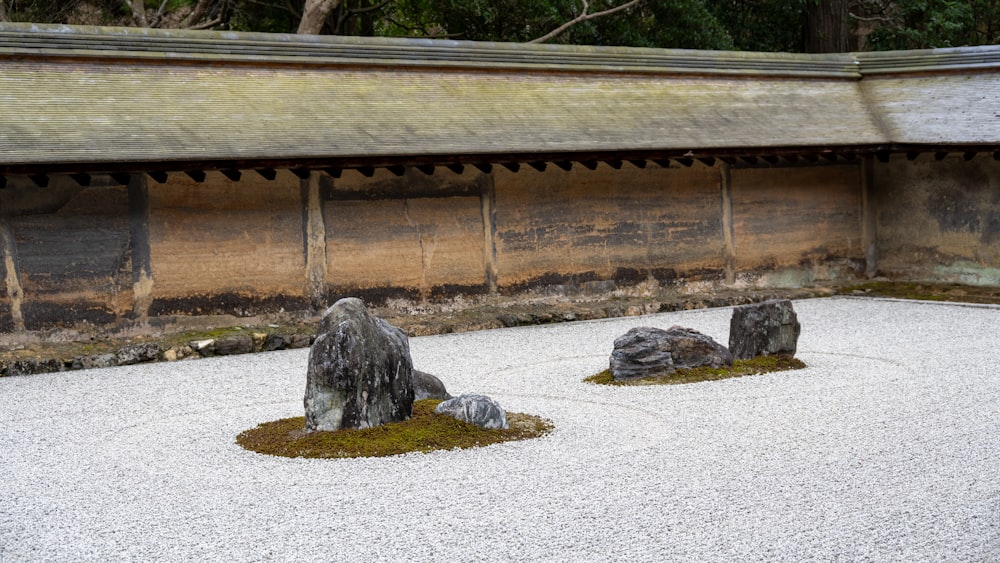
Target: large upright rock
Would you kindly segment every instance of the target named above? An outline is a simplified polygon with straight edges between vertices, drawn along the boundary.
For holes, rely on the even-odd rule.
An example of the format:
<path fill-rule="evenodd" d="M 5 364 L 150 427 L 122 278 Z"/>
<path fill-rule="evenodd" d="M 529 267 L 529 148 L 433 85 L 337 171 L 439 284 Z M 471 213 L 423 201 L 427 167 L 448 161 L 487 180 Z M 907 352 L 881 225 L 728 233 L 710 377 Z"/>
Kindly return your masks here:
<path fill-rule="evenodd" d="M 358 298 L 340 299 L 325 312 L 316 339 L 311 348 L 307 370 L 307 382 L 304 400 L 307 431 L 373 427 L 389 422 L 405 420 L 411 416 L 414 397 L 412 385 L 412 363 L 406 335 L 399 329 L 370 314 Z"/>
<path fill-rule="evenodd" d="M 616 380 L 644 377 L 656 377 L 667 376 L 680 369 L 708 366 L 715 368 L 732 365 L 732 356 L 726 348 L 709 337 L 695 330 L 678 326 L 674 326 L 667 330 L 649 327 L 637 327 L 615 340 L 614 347 L 610 360 L 610 370 Z"/>
<path fill-rule="evenodd" d="M 729 342 L 729 348 L 735 359 L 748 359 L 756 357 L 781 354 L 794 355 L 797 347 L 797 342 L 801 329 L 790 300 L 771 300 L 760 303 L 735 307 L 731 319 Z"/>

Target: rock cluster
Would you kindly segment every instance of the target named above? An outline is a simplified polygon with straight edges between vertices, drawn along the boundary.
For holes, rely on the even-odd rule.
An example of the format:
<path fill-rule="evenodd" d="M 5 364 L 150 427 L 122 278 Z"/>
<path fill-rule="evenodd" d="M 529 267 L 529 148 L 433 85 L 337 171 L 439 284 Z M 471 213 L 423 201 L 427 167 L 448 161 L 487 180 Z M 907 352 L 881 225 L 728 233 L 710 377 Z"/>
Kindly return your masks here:
<path fill-rule="evenodd" d="M 762 303 L 734 307 L 730 325 L 729 348 L 735 359 L 748 359 L 760 356 L 783 354 L 794 356 L 801 327 L 789 299 L 766 301 Z"/>
<path fill-rule="evenodd" d="M 317 336 L 311 348 L 307 368 L 307 378 L 304 402 L 307 431 L 331 431 L 343 428 L 366 428 L 406 419 L 411 416 L 414 397 L 412 382 L 413 367 L 406 335 L 398 328 L 370 314 L 358 298 L 345 298 L 337 302 L 324 313 Z"/>
<path fill-rule="evenodd" d="M 45 359 L 31 358 L 15 359 L 0 364 L 0 376 L 15 376 L 54 372 L 110 367 L 157 361 L 175 361 L 227 355 L 310 347 L 313 335 L 251 332 L 217 338 L 195 340 L 171 346 L 164 346 L 156 342 L 146 342 L 127 344 L 105 353 L 76 355 L 63 359 L 51 358 Z"/>
<path fill-rule="evenodd" d="M 716 368 L 732 365 L 733 359 L 726 347 L 719 344 L 709 337 L 695 330 L 678 326 L 674 326 L 667 330 L 650 327 L 636 327 L 614 341 L 614 348 L 610 360 L 610 369 L 616 380 L 644 377 L 656 377 L 667 376 L 680 369 L 708 366 Z"/>

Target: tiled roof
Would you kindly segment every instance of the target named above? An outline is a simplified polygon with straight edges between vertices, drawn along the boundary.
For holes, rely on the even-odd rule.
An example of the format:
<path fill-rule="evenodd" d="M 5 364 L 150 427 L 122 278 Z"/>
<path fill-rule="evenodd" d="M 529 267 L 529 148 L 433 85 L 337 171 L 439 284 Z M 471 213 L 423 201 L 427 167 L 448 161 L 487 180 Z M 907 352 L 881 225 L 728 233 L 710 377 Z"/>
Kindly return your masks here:
<path fill-rule="evenodd" d="M 574 158 L 699 156 L 829 150 L 899 150 L 902 145 L 1000 146 L 1000 46 L 913 52 L 818 55 L 803 55 L 481 43 L 442 41 L 0 24 L 0 173 L 38 170 L 95 171 L 134 168 L 345 166 Z"/>

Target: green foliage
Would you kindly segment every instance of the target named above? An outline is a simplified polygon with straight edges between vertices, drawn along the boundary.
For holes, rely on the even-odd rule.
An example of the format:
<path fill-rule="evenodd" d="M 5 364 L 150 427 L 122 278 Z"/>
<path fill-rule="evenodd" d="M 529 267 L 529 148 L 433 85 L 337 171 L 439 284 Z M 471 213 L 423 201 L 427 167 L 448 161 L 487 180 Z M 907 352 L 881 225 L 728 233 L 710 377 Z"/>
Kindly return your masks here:
<path fill-rule="evenodd" d="M 678 370 L 669 376 L 644 378 L 636 378 L 624 380 L 616 380 L 610 370 L 605 370 L 595 375 L 585 378 L 585 382 L 603 385 L 626 386 L 663 385 L 680 384 L 719 380 L 736 377 L 800 369 L 807 367 L 802 361 L 788 355 L 775 355 L 773 356 L 760 356 L 746 360 L 735 360 L 733 366 L 729 368 L 719 368 L 703 367 Z"/>
<path fill-rule="evenodd" d="M 631 8 L 576 24 L 549 42 L 556 43 L 644 47 L 801 52 L 809 17 L 822 4 L 817 0 L 643 0 Z M 581 14 L 582 0 L 344 0 L 322 30 L 331 34 L 426 37 L 481 41 L 525 42 L 540 37 Z M 1000 0 L 850 0 L 851 25 L 861 37 L 864 48 L 878 50 L 992 44 L 1000 42 Z M 131 16 L 123 0 L 4 0 L 8 19 L 12 21 L 132 25 Z M 238 31 L 295 33 L 306 0 L 217 0 L 200 23 L 212 21 Z M 591 15 L 623 4 L 628 0 L 590 0 Z M 191 9 L 197 0 L 167 0 L 166 12 Z M 182 14 L 162 20 L 162 25 L 178 25 Z M 157 10 L 161 2 L 147 0 L 148 14 Z"/>
<path fill-rule="evenodd" d="M 889 12 L 889 19 L 871 33 L 867 40 L 874 50 L 907 49 L 945 47 L 972 44 L 976 23 L 972 4 L 962 0 L 901 0 L 896 2 L 893 10 Z"/>
<path fill-rule="evenodd" d="M 241 433 L 236 442 L 248 450 L 270 455 L 286 457 L 327 458 L 383 457 L 404 453 L 479 447 L 496 443 L 540 437 L 553 429 L 551 422 L 534 416 L 517 413 L 507 413 L 510 428 L 506 430 L 488 430 L 458 420 L 450 416 L 435 414 L 434 409 L 441 401 L 428 399 L 414 402 L 412 418 L 406 421 L 359 430 L 347 429 L 330 432 L 304 432 L 304 417 L 288 418 L 262 424 L 255 428 Z"/>

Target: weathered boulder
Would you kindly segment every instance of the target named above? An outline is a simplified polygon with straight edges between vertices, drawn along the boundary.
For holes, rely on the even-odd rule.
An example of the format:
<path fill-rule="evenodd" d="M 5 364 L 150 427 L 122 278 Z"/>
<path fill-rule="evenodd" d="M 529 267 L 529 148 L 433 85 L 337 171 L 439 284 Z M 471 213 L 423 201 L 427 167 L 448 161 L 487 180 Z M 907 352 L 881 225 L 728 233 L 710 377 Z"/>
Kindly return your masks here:
<path fill-rule="evenodd" d="M 414 400 L 433 399 L 446 400 L 452 398 L 442 381 L 434 375 L 418 370 L 414 369 L 413 372 L 412 382 L 414 394 Z"/>
<path fill-rule="evenodd" d="M 726 348 L 709 337 L 695 330 L 678 326 L 674 326 L 666 330 L 650 327 L 637 327 L 615 340 L 610 360 L 610 370 L 616 380 L 644 377 L 654 377 L 667 376 L 680 369 L 708 366 L 715 368 L 732 365 L 732 356 Z"/>
<path fill-rule="evenodd" d="M 214 353 L 219 356 L 243 354 L 253 352 L 254 346 L 252 336 L 247 334 L 233 335 L 218 339 L 215 343 Z"/>
<path fill-rule="evenodd" d="M 505 412 L 496 401 L 484 395 L 476 394 L 464 394 L 442 402 L 435 409 L 436 413 L 452 416 L 456 419 L 488 429 L 509 429 Z"/>
<path fill-rule="evenodd" d="M 412 382 L 412 363 L 407 338 L 403 331 L 370 314 L 358 298 L 345 298 L 337 302 L 324 313 L 317 336 L 311 348 L 307 368 L 307 382 L 304 402 L 307 431 L 330 431 L 345 428 L 368 428 L 411 417 L 414 397 Z"/>
<path fill-rule="evenodd" d="M 160 344 L 153 342 L 148 342 L 131 345 L 128 345 L 118 349 L 115 355 L 116 364 L 122 366 L 154 361 L 158 359 L 161 352 Z"/>
<path fill-rule="evenodd" d="M 735 359 L 749 359 L 754 357 L 781 354 L 795 355 L 801 328 L 789 299 L 767 301 L 760 303 L 734 307 L 730 325 L 729 348 Z"/>

